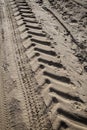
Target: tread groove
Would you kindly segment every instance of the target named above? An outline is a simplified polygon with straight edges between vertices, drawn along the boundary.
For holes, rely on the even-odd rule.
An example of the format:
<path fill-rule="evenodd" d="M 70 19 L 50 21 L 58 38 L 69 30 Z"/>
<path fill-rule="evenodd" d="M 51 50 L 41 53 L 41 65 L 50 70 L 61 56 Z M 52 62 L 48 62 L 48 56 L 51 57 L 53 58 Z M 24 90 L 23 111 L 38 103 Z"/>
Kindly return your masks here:
<path fill-rule="evenodd" d="M 68 93 L 65 93 L 61 91 L 55 89 L 51 87 L 50 90 L 50 92 L 53 92 L 65 98 L 66 99 L 76 101 L 83 103 L 83 102 L 79 97 L 73 96 Z"/>

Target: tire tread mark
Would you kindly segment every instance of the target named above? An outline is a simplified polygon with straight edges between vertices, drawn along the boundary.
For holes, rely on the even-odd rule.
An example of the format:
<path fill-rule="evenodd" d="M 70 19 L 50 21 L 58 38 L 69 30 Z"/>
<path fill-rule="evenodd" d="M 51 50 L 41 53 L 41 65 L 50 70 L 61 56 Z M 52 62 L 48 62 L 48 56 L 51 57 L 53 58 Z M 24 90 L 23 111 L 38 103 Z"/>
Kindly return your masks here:
<path fill-rule="evenodd" d="M 22 45 L 19 45 L 17 41 L 16 44 L 17 54 L 19 58 L 18 64 L 19 68 L 20 71 L 21 69 L 21 71 L 20 75 L 21 74 L 22 81 L 24 85 L 24 88 L 22 85 L 23 93 L 25 93 L 26 101 L 29 103 L 25 105 L 27 105 L 27 109 L 29 106 L 30 110 L 29 108 L 28 111 L 32 110 L 31 111 L 32 116 L 28 118 L 32 118 L 30 120 L 31 122 L 32 128 L 36 129 L 34 130 L 39 130 L 43 129 L 41 130 L 47 129 L 45 130 L 51 129 L 51 125 L 48 124 L 50 123 L 49 120 L 46 122 L 47 115 L 44 113 L 46 108 L 44 107 L 46 107 L 43 101 L 43 98 L 42 100 L 40 96 L 39 98 L 37 91 L 36 93 L 36 88 L 37 84 L 35 84 L 34 76 L 31 70 L 31 68 L 27 62 L 26 56 L 24 54 L 22 47 Z M 15 33 L 15 37 L 17 38 L 18 32 L 13 32 Z M 15 25 L 12 26 L 15 28 L 14 26 L 17 26 Z M 16 40 L 19 41 L 19 39 Z M 13 23 L 15 23 L 14 21 Z"/>
<path fill-rule="evenodd" d="M 50 51 L 43 49 L 43 47 L 42 48 L 42 49 L 38 47 L 38 44 L 41 44 L 42 46 L 44 45 L 44 46 L 48 45 L 46 46 L 51 46 L 51 42 L 46 41 L 42 41 L 34 38 L 34 36 L 31 37 L 33 38 L 30 38 L 31 43 L 34 43 L 35 46 L 33 46 L 34 50 L 33 48 L 34 51 L 32 52 L 36 54 L 34 55 L 33 53 L 32 58 L 36 56 L 37 55 L 38 57 L 43 54 L 40 53 L 46 54 L 47 56 L 50 55 L 48 56 L 53 55 L 51 56 L 55 57 L 57 56 L 55 52 L 50 49 Z M 23 17 L 22 18 L 26 25 L 27 30 L 28 29 L 32 28 L 36 30 L 41 29 L 42 31 L 42 28 L 41 28 L 36 27 L 35 29 L 35 25 L 32 25 L 27 24 L 27 22 L 29 23 L 29 18 L 33 20 L 30 20 L 30 23 L 33 23 L 34 24 L 34 22 L 39 23 L 37 22 L 36 21 L 35 15 L 29 15 L 28 12 L 24 11 L 27 13 L 24 13 L 23 10 L 21 14 L 19 14 Z M 54 75 L 53 73 L 49 72 L 46 70 L 47 71 L 43 71 L 43 75 L 45 76 L 45 80 L 47 79 L 46 77 L 48 77 L 48 81 L 49 79 L 50 78 L 55 79 L 61 81 L 61 83 L 63 82 L 67 84 L 72 84 L 71 80 L 65 76 Z M 24 64 L 24 66 L 20 69 L 26 72 L 26 74 L 22 75 L 22 79 L 24 83 L 28 83 L 28 78 L 29 74 L 28 76 L 27 71 L 29 71 L 25 66 L 25 63 L 21 63 Z M 80 99 L 76 97 L 75 98 L 70 95 L 66 95 L 65 93 L 58 91 L 60 92 L 56 92 L 56 91 L 54 92 L 61 96 L 64 94 L 64 97 L 67 99 L 71 100 L 80 101 Z M 27 6 L 30 4 L 24 4 L 24 5 L 23 7 L 22 3 L 21 1 L 19 5 L 16 6 L 19 8 L 19 13 L 21 9 L 30 10 L 32 10 L 30 6 Z M 49 60 L 45 60 L 43 61 L 42 59 L 46 58 L 44 57 L 45 58 L 41 57 L 43 58 L 39 61 L 41 62 L 45 62 L 45 64 L 48 63 L 50 67 L 50 64 L 52 64 L 52 65 L 57 67 L 58 64 L 54 63 L 53 61 L 51 62 L 47 61 Z M 40 64 L 38 70 L 36 71 L 38 71 L 40 67 L 42 69 L 43 68 L 42 64 Z M 29 92 L 27 93 L 25 89 L 25 92 L 28 94 L 24 94 L 27 95 L 31 94 Z M 30 49 L 31 47 L 29 46 L 26 51 Z M 59 68 L 62 68 L 62 65 L 60 65 Z M 29 89 L 28 88 L 28 86 L 26 86 L 26 89 Z M 38 62 L 38 59 L 36 64 L 38 64 L 39 60 Z M 19 51 L 20 54 L 24 52 L 21 52 Z M 25 57 L 25 62 L 27 62 L 26 59 Z M 65 123 L 60 123 L 60 125 L 63 124 Z M 31 91 L 32 92 L 31 88 L 29 91 Z M 55 99 L 52 100 L 55 102 Z M 22 62 L 23 62 L 22 58 L 21 61 Z M 44 87 L 45 82 L 43 85 Z M 32 109 L 31 105 L 30 108 Z M 65 127 L 62 128 L 66 129 Z M 60 112 L 63 113 L 63 112 L 64 111 Z M 52 88 L 51 90 L 53 91 Z M 81 121 L 80 124 L 82 121 L 81 119 Z M 40 35 L 39 37 L 41 37 Z M 17 2 L 16 3 L 17 5 Z M 29 16 L 31 17 L 28 17 Z M 33 81 L 32 82 L 33 84 Z M 35 90 L 36 92 L 36 89 Z"/>

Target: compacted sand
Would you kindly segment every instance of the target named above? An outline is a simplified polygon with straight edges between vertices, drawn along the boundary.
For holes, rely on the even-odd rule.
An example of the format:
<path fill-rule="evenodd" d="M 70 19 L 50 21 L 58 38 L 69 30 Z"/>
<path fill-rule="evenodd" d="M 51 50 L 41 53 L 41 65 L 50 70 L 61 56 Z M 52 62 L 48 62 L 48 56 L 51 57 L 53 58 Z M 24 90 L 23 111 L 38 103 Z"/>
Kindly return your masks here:
<path fill-rule="evenodd" d="M 80 0 L 23 0 L 0 0 L 0 130 L 87 130 L 87 0 L 82 1 Z"/>

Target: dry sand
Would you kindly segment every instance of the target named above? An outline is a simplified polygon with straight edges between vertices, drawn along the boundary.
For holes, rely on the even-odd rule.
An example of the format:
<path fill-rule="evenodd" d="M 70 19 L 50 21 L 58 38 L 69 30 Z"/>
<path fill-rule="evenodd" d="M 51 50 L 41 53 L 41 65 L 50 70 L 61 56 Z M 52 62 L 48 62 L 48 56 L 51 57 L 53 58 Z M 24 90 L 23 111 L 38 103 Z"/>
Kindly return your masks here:
<path fill-rule="evenodd" d="M 39 0 L 0 0 L 0 64 L 0 130 L 87 130 L 87 7 L 87 1 L 82 2 L 81 0 L 43 0 L 43 3 Z"/>

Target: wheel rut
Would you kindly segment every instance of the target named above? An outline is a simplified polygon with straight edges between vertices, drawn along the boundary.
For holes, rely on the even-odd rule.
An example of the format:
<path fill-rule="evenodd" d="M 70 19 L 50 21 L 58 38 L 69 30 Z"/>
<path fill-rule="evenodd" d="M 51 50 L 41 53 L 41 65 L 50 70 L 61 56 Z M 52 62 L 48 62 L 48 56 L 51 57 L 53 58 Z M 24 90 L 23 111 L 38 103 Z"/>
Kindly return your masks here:
<path fill-rule="evenodd" d="M 26 108 L 28 113 L 28 117 L 30 122 L 30 126 L 29 130 L 51 130 L 53 125 L 53 129 L 58 130 L 66 129 L 67 130 L 74 130 L 72 129 L 81 130 L 86 130 L 87 124 L 87 117 L 85 112 L 80 113 L 80 106 L 84 106 L 84 102 L 82 98 L 77 94 L 76 89 L 77 88 L 74 84 L 71 79 L 67 74 L 67 71 L 65 67 L 60 61 L 58 57 L 58 55 L 52 45 L 52 41 L 47 37 L 46 33 L 42 28 L 42 26 L 37 20 L 31 6 L 29 2 L 25 0 L 9 0 L 8 2 L 9 8 L 14 30 L 15 30 L 14 34 L 16 38 L 16 43 L 15 48 L 17 60 L 17 65 L 19 70 L 20 78 L 21 76 L 21 81 L 23 85 L 21 87 L 25 100 Z M 50 119 L 49 117 L 50 121 L 48 119 L 48 113 L 49 114 Z M 21 44 L 17 42 L 21 40 Z M 51 125 L 52 122 L 52 127 Z"/>
<path fill-rule="evenodd" d="M 5 88 L 6 104 L 6 111 L 8 115 L 7 119 L 5 116 L 5 119 L 9 122 L 7 122 L 9 126 L 8 129 L 5 125 L 5 129 L 16 130 L 45 130 L 52 129 L 52 127 L 47 115 L 46 110 L 46 106 L 42 98 L 38 93 L 36 89 L 38 85 L 35 79 L 31 68 L 29 64 L 28 63 L 27 58 L 24 53 L 24 49 L 22 45 L 22 39 L 20 38 L 21 34 L 19 34 L 19 32 L 17 28 L 17 25 L 13 16 L 12 15 L 12 11 L 7 1 L 6 2 L 7 15 L 9 16 L 9 22 L 7 22 L 11 25 L 9 25 L 12 30 L 12 34 L 10 35 L 14 45 L 13 46 L 13 52 L 15 52 L 15 56 L 14 54 L 15 59 L 18 78 L 18 85 L 15 89 L 12 88 L 15 82 L 11 84 L 11 80 L 9 76 L 11 72 L 8 71 L 9 66 L 4 65 L 4 67 L 7 72 L 3 74 L 4 76 L 4 82 L 8 83 L 7 84 L 7 87 L 5 83 Z M 22 38 L 26 39 L 26 35 Z M 13 90 L 10 90 L 10 86 L 12 89 Z M 6 61 L 4 62 L 7 62 L 7 58 Z M 7 38 L 10 39 L 10 37 Z M 11 64 L 13 64 L 12 62 Z M 9 41 L 10 43 L 10 40 Z M 7 78 L 9 79 L 6 79 Z"/>

